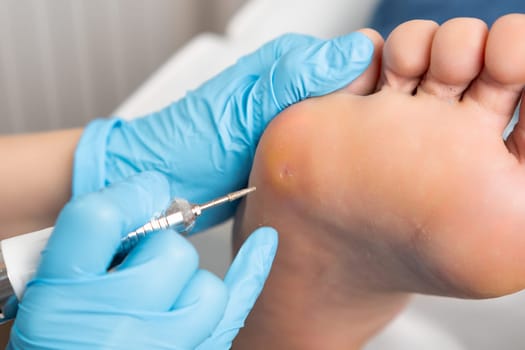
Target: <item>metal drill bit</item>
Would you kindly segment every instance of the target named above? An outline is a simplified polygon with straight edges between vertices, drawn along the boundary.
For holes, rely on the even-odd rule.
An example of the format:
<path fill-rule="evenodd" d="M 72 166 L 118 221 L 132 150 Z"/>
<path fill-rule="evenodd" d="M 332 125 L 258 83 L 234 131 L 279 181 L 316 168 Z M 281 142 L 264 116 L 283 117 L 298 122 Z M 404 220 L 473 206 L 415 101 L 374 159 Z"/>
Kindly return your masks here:
<path fill-rule="evenodd" d="M 233 192 L 228 194 L 224 196 L 199 205 L 194 205 L 193 208 L 195 215 L 200 215 L 202 211 L 222 204 L 227 202 L 231 202 L 235 200 L 245 196 L 250 193 L 256 190 L 256 186 L 248 188 Z"/>
<path fill-rule="evenodd" d="M 194 224 L 197 216 L 201 215 L 202 211 L 240 198 L 256 190 L 256 186 L 239 190 L 200 205 L 190 203 L 184 199 L 175 199 L 168 209 L 168 213 L 156 218 L 152 219 L 146 224 L 131 232 L 121 240 L 121 244 L 114 260 L 115 261 L 121 260 L 138 242 L 141 239 L 150 233 L 160 229 L 166 229 L 171 228 L 182 234 L 186 234 L 190 231 Z"/>

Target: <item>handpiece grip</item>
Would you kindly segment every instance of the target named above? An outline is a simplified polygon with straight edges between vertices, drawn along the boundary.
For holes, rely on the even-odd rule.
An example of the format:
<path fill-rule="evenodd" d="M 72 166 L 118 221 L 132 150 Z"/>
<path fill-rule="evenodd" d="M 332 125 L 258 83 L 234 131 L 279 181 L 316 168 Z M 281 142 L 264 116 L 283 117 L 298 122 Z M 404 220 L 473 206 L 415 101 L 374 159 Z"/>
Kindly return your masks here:
<path fill-rule="evenodd" d="M 18 301 L 22 298 L 27 284 L 33 277 L 39 264 L 41 253 L 44 249 L 53 230 L 52 226 L 43 230 L 17 236 L 0 241 L 0 324 L 14 318 L 18 307 Z M 138 242 L 148 234 L 159 229 L 164 229 L 168 228 L 182 234 L 191 230 L 195 221 L 195 216 L 192 210 L 192 205 L 184 199 L 175 199 L 164 213 L 167 227 L 157 226 L 155 219 L 124 237 L 112 263 L 110 267 L 117 265 Z"/>
<path fill-rule="evenodd" d="M 21 300 L 27 284 L 35 274 L 40 259 L 41 253 L 45 247 L 53 228 L 46 229 L 6 239 L 0 242 L 0 324 L 14 318 L 18 307 L 18 300 Z"/>
<path fill-rule="evenodd" d="M 122 239 L 120 245 L 110 266 L 111 267 L 118 265 L 131 250 L 145 237 L 151 233 L 160 230 L 170 229 L 180 234 L 186 235 L 193 227 L 195 223 L 196 215 L 193 210 L 193 205 L 184 199 L 175 198 L 170 205 L 161 215 L 150 220 L 148 223 L 129 233 Z"/>

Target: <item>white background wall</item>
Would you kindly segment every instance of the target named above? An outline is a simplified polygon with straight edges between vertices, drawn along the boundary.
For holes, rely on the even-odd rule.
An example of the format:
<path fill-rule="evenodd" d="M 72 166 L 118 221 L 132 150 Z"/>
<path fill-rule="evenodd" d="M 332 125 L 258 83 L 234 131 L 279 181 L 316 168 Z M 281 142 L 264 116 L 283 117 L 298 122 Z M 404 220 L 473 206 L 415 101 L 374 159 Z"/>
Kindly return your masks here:
<path fill-rule="evenodd" d="M 188 39 L 198 32 L 206 30 L 221 31 L 228 17 L 245 0 L 0 0 L 0 134 L 44 130 L 56 128 L 81 126 L 91 119 L 109 114 L 152 72 Z"/>

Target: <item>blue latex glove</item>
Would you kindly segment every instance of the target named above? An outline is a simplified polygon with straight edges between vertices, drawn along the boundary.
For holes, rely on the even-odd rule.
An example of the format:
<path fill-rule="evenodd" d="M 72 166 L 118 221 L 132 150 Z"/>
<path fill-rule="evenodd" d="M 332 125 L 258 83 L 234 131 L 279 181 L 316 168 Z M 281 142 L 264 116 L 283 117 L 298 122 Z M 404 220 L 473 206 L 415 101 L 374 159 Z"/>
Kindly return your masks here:
<path fill-rule="evenodd" d="M 18 314 L 12 329 L 8 349 L 66 349 L 70 350 L 83 349 L 166 349 L 187 350 L 194 349 L 203 344 L 199 349 L 229 349 L 231 342 L 259 294 L 270 269 L 276 250 L 277 236 L 274 230 L 267 228 L 257 230 L 246 242 L 233 263 L 224 282 L 207 271 L 198 269 L 198 256 L 192 245 L 183 237 L 170 231 L 159 231 L 142 240 L 116 269 L 110 273 L 106 271 L 123 235 L 137 227 L 166 205 L 169 199 L 168 183 L 162 175 L 148 172 L 111 186 L 100 193 L 87 194 L 67 204 L 61 213 L 45 250 L 35 277 L 28 285 L 20 304 Z"/>
<path fill-rule="evenodd" d="M 73 196 L 97 190 L 109 184 L 145 170 L 153 170 L 161 172 L 169 178 L 172 196 L 186 198 L 190 201 L 200 203 L 246 186 L 258 140 L 268 123 L 281 111 L 292 104 L 311 96 L 324 95 L 347 85 L 367 68 L 373 55 L 373 45 L 367 37 L 359 32 L 331 40 L 322 40 L 308 36 L 288 34 L 272 41 L 253 53 L 240 59 L 237 63 L 183 98 L 160 111 L 130 122 L 115 119 L 94 121 L 86 129 L 76 151 L 73 184 Z M 218 223 L 232 215 L 235 208 L 233 204 L 210 210 L 197 224 L 196 230 Z"/>

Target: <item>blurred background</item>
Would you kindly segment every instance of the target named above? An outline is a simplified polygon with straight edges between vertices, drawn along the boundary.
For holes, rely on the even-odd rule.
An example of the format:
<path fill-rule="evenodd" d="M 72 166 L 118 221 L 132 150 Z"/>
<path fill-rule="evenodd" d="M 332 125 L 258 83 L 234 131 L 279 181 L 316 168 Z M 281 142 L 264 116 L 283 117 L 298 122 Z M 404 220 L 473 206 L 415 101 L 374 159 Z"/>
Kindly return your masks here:
<path fill-rule="evenodd" d="M 95 117 L 108 116 L 156 69 L 190 38 L 202 31 L 222 32 L 230 15 L 246 0 L 22 0 L 0 0 L 0 134 L 46 130 L 58 128 L 81 126 Z"/>
<path fill-rule="evenodd" d="M 505 11 L 507 5 L 525 10 L 524 0 L 439 0 L 385 0 L 374 17 L 374 9 L 380 0 L 82 0 L 0 0 L 0 134 L 27 132 L 82 126 L 93 118 L 110 116 L 114 111 L 125 118 L 131 118 L 161 107 L 232 63 L 235 59 L 281 33 L 293 31 L 328 37 L 342 34 L 372 23 L 385 34 L 398 23 L 413 17 L 443 19 L 453 10 L 454 16 L 475 15 L 474 10 L 489 13 L 488 22 Z M 525 340 L 520 327 L 525 321 L 525 292 L 490 301 L 469 301 L 423 296 L 416 297 L 410 307 L 366 349 L 439 350 L 465 349 L 488 350 L 498 349 L 515 350 L 525 349 Z M 191 237 L 201 254 L 202 266 L 222 276 L 230 262 L 230 221 L 209 232 Z M 227 33 L 225 37 L 206 34 L 198 36 L 202 32 Z M 450 11 L 440 11 L 438 4 Z"/>

